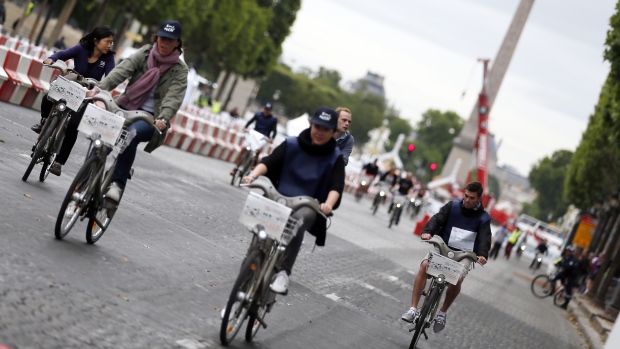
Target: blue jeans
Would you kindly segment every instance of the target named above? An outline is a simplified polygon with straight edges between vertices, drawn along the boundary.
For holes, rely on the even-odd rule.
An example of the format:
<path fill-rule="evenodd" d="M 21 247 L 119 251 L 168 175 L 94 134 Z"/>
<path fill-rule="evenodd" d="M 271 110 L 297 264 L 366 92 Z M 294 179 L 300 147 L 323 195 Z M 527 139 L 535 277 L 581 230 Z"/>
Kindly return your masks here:
<path fill-rule="evenodd" d="M 132 167 L 136 154 L 138 144 L 142 142 L 146 142 L 150 141 L 153 135 L 155 126 L 148 123 L 145 121 L 141 120 L 136 122 L 127 128 L 127 131 L 131 131 L 135 129 L 137 133 L 130 143 L 126 148 L 123 153 L 119 155 L 117 162 L 116 168 L 112 177 L 112 182 L 116 182 L 121 189 L 124 189 Z"/>

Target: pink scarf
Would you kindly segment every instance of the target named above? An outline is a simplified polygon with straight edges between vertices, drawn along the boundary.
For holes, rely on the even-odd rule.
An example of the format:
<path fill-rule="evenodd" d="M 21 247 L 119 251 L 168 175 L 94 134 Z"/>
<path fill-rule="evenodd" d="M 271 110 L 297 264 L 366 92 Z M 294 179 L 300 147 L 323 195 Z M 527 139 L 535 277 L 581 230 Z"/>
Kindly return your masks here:
<path fill-rule="evenodd" d="M 147 62 L 148 71 L 126 90 L 125 95 L 119 98 L 118 103 L 128 110 L 135 110 L 142 106 L 148 97 L 149 93 L 165 72 L 174 64 L 178 62 L 180 55 L 180 51 L 175 49 L 169 56 L 161 56 L 157 49 L 157 43 L 155 43 L 150 51 Z"/>

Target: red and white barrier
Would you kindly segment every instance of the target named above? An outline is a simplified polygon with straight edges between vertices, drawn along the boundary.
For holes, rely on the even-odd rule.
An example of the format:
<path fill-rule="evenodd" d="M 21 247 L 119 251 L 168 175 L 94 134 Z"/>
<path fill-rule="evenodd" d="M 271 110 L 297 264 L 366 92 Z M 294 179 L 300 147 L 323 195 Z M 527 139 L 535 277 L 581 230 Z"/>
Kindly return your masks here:
<path fill-rule="evenodd" d="M 27 91 L 33 86 L 28 74 L 33 58 L 27 55 L 21 55 L 19 61 L 17 71 L 21 83 L 17 87 L 14 91 L 9 100 L 9 102 L 13 104 L 20 105 L 25 96 Z"/>
<path fill-rule="evenodd" d="M 34 108 L 34 104 L 38 98 L 40 94 L 44 94 L 49 88 L 49 82 L 46 86 L 40 79 L 42 73 L 43 67 L 43 62 L 37 59 L 32 59 L 28 72 L 28 77 L 32 83 L 32 87 L 27 90 L 26 94 L 22 100 L 20 104 L 25 107 Z"/>
<path fill-rule="evenodd" d="M 20 76 L 17 72 L 21 56 L 14 51 L 9 49 L 6 54 L 6 57 L 3 65 L 4 69 L 8 76 L 8 80 L 4 82 L 0 90 L 0 100 L 8 102 L 17 88 L 21 83 Z"/>

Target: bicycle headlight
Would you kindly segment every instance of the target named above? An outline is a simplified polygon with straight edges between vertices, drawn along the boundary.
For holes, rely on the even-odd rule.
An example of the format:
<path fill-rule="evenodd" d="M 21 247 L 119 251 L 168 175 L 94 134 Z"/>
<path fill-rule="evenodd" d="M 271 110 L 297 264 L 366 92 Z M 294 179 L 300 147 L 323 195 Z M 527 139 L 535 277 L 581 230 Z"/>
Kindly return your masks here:
<path fill-rule="evenodd" d="M 366 181 L 362 181 L 361 184 L 363 186 L 365 186 L 367 184 Z"/>
<path fill-rule="evenodd" d="M 102 145 L 103 144 L 101 140 L 98 139 L 94 141 L 94 147 L 96 148 L 100 148 Z"/>
<path fill-rule="evenodd" d="M 396 206 L 398 208 L 402 207 L 401 206 L 401 203 L 397 203 Z"/>
<path fill-rule="evenodd" d="M 251 147 L 247 146 L 249 147 L 246 147 L 247 152 L 248 151 L 251 151 Z"/>
<path fill-rule="evenodd" d="M 62 102 L 60 102 L 56 105 L 56 109 L 61 112 L 65 111 L 66 109 L 66 104 Z"/>
<path fill-rule="evenodd" d="M 263 241 L 264 240 L 267 238 L 267 234 L 264 230 L 261 230 L 258 232 L 258 236 L 259 240 Z"/>
<path fill-rule="evenodd" d="M 415 201 L 414 197 L 413 199 L 412 197 L 410 200 L 411 203 L 414 203 Z"/>
<path fill-rule="evenodd" d="M 385 196 L 385 192 L 384 191 L 380 191 L 379 195 L 381 196 Z"/>

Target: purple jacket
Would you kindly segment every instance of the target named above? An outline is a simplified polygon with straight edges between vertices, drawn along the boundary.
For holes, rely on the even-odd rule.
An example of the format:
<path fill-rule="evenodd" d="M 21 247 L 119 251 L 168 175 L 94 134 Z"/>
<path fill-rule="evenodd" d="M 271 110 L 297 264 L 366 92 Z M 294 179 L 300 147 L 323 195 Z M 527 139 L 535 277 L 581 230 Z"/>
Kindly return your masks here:
<path fill-rule="evenodd" d="M 59 59 L 65 61 L 70 59 L 74 59 L 74 69 L 86 78 L 92 78 L 100 81 L 105 73 L 106 77 L 115 66 L 114 55 L 111 51 L 106 54 L 102 55 L 91 70 L 89 73 L 88 63 L 89 51 L 80 44 L 79 44 L 65 50 L 59 51 L 48 57 L 55 62 Z"/>

